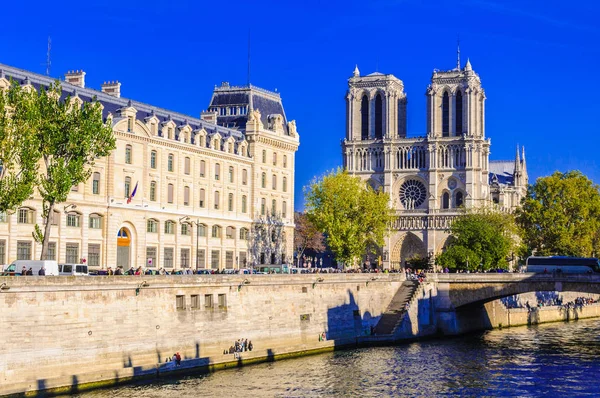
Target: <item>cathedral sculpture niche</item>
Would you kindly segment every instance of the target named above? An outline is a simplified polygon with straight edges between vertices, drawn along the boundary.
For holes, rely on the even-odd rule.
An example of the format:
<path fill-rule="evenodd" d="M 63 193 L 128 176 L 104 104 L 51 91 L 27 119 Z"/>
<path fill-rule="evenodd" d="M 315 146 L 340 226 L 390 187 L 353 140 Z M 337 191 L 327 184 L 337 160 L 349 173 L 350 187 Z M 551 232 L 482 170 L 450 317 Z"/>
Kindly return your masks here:
<path fill-rule="evenodd" d="M 448 238 L 447 229 L 462 207 L 469 207 L 492 203 L 507 211 L 514 209 L 526 193 L 527 175 L 524 149 L 521 157 L 518 150 L 514 161 L 489 161 L 490 141 L 485 135 L 485 94 L 478 74 L 474 72 L 469 60 L 462 69 L 458 60 L 456 68 L 445 71 L 434 70 L 426 91 L 427 103 L 427 131 L 425 136 L 407 136 L 407 98 L 402 81 L 394 76 L 377 72 L 362 77 L 357 66 L 348 81 L 348 91 L 346 97 L 346 137 L 342 143 L 344 166 L 350 173 L 361 177 L 373 187 L 389 193 L 397 216 L 384 248 L 382 259 L 384 268 L 399 268 L 412 259 L 430 259 L 444 248 Z M 370 263 L 376 262 L 377 258 L 370 258 Z"/>

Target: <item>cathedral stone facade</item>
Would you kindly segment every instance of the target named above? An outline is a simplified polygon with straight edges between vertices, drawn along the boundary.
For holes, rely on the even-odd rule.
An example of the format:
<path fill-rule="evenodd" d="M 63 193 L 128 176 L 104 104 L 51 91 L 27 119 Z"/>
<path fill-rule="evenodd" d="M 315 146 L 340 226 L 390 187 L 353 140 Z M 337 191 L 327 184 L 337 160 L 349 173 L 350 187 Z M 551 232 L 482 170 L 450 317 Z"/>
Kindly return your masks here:
<path fill-rule="evenodd" d="M 346 101 L 347 126 L 342 148 L 344 166 L 351 174 L 361 177 L 374 189 L 388 192 L 397 216 L 384 246 L 366 260 L 372 263 L 381 261 L 384 268 L 399 268 L 414 259 L 431 259 L 445 248 L 449 237 L 448 228 L 463 208 L 493 204 L 506 211 L 513 211 L 525 194 L 528 181 L 524 148 L 521 155 L 518 148 L 514 161 L 489 161 L 491 141 L 485 134 L 485 94 L 480 78 L 468 61 L 463 68 L 458 60 L 456 68 L 446 71 L 434 70 L 427 91 L 427 136 L 407 136 L 407 98 L 402 81 L 391 74 L 373 73 L 362 77 L 357 67 L 349 80 Z"/>

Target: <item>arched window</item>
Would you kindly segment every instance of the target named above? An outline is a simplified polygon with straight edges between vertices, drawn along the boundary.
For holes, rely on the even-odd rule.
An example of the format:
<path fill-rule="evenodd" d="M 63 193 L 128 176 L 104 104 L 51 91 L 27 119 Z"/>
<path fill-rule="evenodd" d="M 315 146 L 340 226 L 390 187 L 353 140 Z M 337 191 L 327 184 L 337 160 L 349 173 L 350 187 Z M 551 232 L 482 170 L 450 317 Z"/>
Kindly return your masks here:
<path fill-rule="evenodd" d="M 457 136 L 462 134 L 463 130 L 463 103 L 462 94 L 459 90 L 456 95 L 455 102 L 455 107 L 456 119 L 455 128 L 456 134 Z"/>
<path fill-rule="evenodd" d="M 383 119 L 382 100 L 381 95 L 377 94 L 375 98 L 375 139 L 383 139 Z"/>
<path fill-rule="evenodd" d="M 197 227 L 197 233 L 199 237 L 206 237 L 206 225 L 204 224 L 199 224 Z"/>
<path fill-rule="evenodd" d="M 185 186 L 184 189 L 184 197 L 183 202 L 184 206 L 189 206 L 190 200 L 190 188 L 187 186 Z"/>
<path fill-rule="evenodd" d="M 157 233 L 158 231 L 158 226 L 159 222 L 155 219 L 148 219 L 147 224 L 147 232 L 150 233 Z"/>
<path fill-rule="evenodd" d="M 449 96 L 447 91 L 445 91 L 443 95 L 442 102 L 442 136 L 447 137 L 449 136 Z"/>
<path fill-rule="evenodd" d="M 175 232 L 175 222 L 170 220 L 169 220 L 165 222 L 164 234 L 174 234 Z"/>
<path fill-rule="evenodd" d="M 231 226 L 228 226 L 226 229 L 226 238 L 229 239 L 234 239 L 235 237 L 235 228 Z"/>
<path fill-rule="evenodd" d="M 150 185 L 150 201 L 156 201 L 156 193 L 157 183 L 154 181 L 152 181 Z"/>
<path fill-rule="evenodd" d="M 156 164 L 157 158 L 157 152 L 153 150 L 150 155 L 150 166 L 152 169 L 156 169 L 157 167 L 157 162 Z"/>
<path fill-rule="evenodd" d="M 458 191 L 455 196 L 455 207 L 459 207 L 463 205 L 463 193 L 460 191 Z"/>
<path fill-rule="evenodd" d="M 174 201 L 174 188 L 173 184 L 168 184 L 168 203 L 173 203 Z"/>
<path fill-rule="evenodd" d="M 125 179 L 124 186 L 124 194 L 125 198 L 129 198 L 131 191 L 131 179 L 130 177 L 126 177 Z"/>
<path fill-rule="evenodd" d="M 449 207 L 449 193 L 447 192 L 445 192 L 442 197 L 442 208 L 444 209 L 448 209 Z"/>
<path fill-rule="evenodd" d="M 361 139 L 366 141 L 369 137 L 369 100 L 367 95 L 365 93 L 361 101 Z"/>
<path fill-rule="evenodd" d="M 217 225 L 214 225 L 212 228 L 212 237 L 215 238 L 220 238 L 221 236 L 221 227 Z"/>
<path fill-rule="evenodd" d="M 80 222 L 81 216 L 79 213 L 75 212 L 68 212 L 67 215 L 66 219 L 66 223 L 68 227 L 80 227 Z"/>
<path fill-rule="evenodd" d="M 240 239 L 243 240 L 247 240 L 248 238 L 248 230 L 245 228 L 241 228 L 240 231 Z"/>

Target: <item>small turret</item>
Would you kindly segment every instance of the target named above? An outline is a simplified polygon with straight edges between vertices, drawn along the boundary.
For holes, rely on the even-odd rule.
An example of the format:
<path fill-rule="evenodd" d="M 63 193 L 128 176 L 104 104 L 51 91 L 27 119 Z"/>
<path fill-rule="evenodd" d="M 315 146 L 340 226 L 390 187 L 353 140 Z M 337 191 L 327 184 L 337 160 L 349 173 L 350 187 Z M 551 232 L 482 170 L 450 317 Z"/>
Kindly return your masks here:
<path fill-rule="evenodd" d="M 360 73 L 357 65 L 356 64 L 353 74 L 354 77 L 360 77 Z"/>
<path fill-rule="evenodd" d="M 469 59 L 468 59 L 464 69 L 466 71 L 472 71 L 472 66 Z"/>

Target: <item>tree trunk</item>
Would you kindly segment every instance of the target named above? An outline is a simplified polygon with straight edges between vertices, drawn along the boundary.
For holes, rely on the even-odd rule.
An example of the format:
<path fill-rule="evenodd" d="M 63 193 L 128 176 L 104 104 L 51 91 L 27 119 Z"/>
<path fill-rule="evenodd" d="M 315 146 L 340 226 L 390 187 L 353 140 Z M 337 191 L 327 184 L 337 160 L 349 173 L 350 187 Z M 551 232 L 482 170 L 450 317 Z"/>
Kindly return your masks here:
<path fill-rule="evenodd" d="M 55 204 L 54 202 L 50 202 L 48 210 L 48 213 L 45 219 L 45 223 L 44 234 L 42 244 L 42 248 L 40 258 L 40 260 L 45 260 L 47 255 L 48 246 L 50 237 L 52 223 L 50 219 L 54 215 L 53 211 Z"/>

